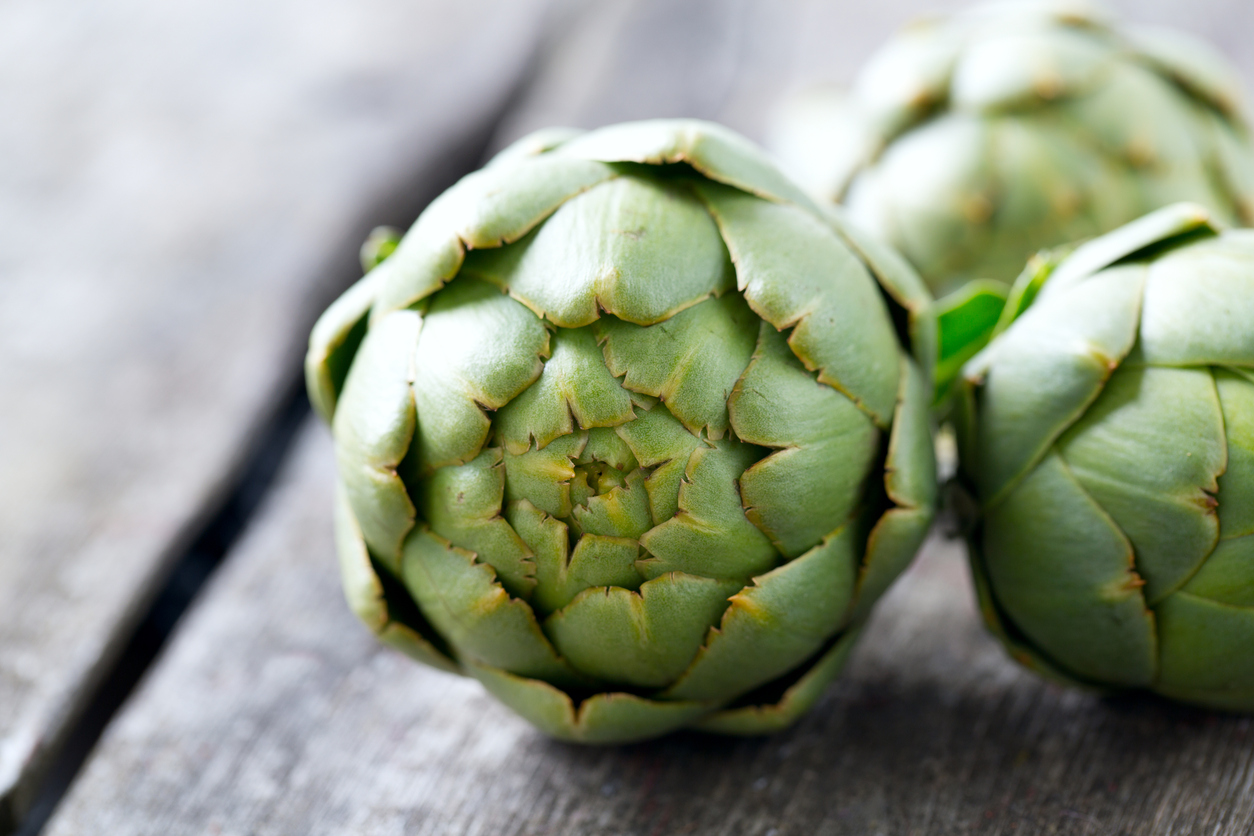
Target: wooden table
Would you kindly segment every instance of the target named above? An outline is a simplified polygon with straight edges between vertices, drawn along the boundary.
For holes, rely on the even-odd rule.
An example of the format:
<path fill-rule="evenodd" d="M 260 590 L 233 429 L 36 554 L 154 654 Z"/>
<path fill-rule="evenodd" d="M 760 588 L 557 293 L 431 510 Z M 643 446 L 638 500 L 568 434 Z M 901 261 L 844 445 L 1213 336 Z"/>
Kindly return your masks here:
<path fill-rule="evenodd" d="M 1150 700 L 1105 700 L 1048 686 L 1015 668 L 981 629 L 973 608 L 961 547 L 938 534 L 880 607 L 846 674 L 797 728 L 764 740 L 726 740 L 690 734 L 623 748 L 585 749 L 548 741 L 485 696 L 476 683 L 417 666 L 378 645 L 342 605 L 329 528 L 331 457 L 327 432 L 309 419 L 299 395 L 299 359 L 311 319 L 352 277 L 355 245 L 375 222 L 403 223 L 486 152 L 541 124 L 591 125 L 662 114 L 712 117 L 760 138 L 770 105 L 784 91 L 812 79 L 846 80 L 874 46 L 924 5 L 913 0 L 852 5 L 791 0 L 498 0 L 398 2 L 391 0 L 190 0 L 174 5 L 148 0 L 11 0 L 0 9 L 0 348 L 0 474 L 0 834 L 401 833 L 566 834 L 1247 833 L 1254 829 L 1254 748 L 1249 719 L 1205 713 Z M 1182 24 L 1218 41 L 1254 81 L 1254 9 L 1244 0 L 1205 0 L 1172 6 L 1123 3 L 1138 20 Z M 212 572 L 161 654 L 152 658 L 182 604 Z"/>

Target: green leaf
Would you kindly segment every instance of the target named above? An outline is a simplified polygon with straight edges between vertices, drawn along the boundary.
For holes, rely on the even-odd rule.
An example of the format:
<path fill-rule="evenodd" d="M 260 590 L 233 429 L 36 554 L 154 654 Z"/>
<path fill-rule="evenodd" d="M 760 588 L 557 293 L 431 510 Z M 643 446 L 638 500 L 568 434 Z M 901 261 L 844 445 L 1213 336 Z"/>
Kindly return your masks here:
<path fill-rule="evenodd" d="M 635 592 L 616 587 L 586 589 L 571 604 L 546 619 L 545 630 L 564 657 L 579 670 L 597 679 L 642 687 L 662 687 L 673 681 L 687 668 L 700 647 L 709 628 L 717 623 L 728 604 L 728 598 L 740 585 L 674 572 L 646 582 Z"/>
<path fill-rule="evenodd" d="M 810 199 L 778 170 L 762 150 L 738 134 L 716 123 L 689 119 L 654 119 L 615 125 L 592 131 L 568 142 L 559 149 L 559 154 L 611 162 L 631 162 L 655 164 L 687 163 L 710 179 L 764 198 L 812 207 Z"/>
<path fill-rule="evenodd" d="M 466 176 L 427 207 L 388 259 L 377 268 L 381 275 L 378 297 L 372 318 L 409 306 L 433 294 L 456 275 L 461 267 L 466 249 L 496 248 L 519 239 L 574 195 L 616 176 L 613 168 L 597 162 L 547 155 L 515 157 Z"/>
<path fill-rule="evenodd" d="M 738 284 L 751 308 L 778 330 L 792 329 L 788 341 L 791 351 L 826 384 L 846 393 L 881 426 L 887 428 L 896 399 L 899 369 L 897 359 L 900 348 L 883 294 L 864 264 L 828 223 L 798 207 L 771 203 L 715 184 L 703 184 L 698 190 L 718 222 L 736 268 Z"/>
<path fill-rule="evenodd" d="M 1225 469 L 1226 455 L 1223 419 L 1210 370 L 1125 367 L 1112 374 L 1101 395 L 1060 439 L 1056 448 L 1077 480 L 1114 520 L 1133 544 L 1138 574 L 1146 580 L 1145 597 L 1152 606 L 1183 584 L 1213 549 L 1220 535 L 1214 497 L 1218 489 L 1216 478 Z"/>
<path fill-rule="evenodd" d="M 623 176 L 601 184 L 567 201 L 541 226 L 514 246 L 468 254 L 465 272 L 495 283 L 538 315 L 566 329 L 592 324 L 603 312 L 643 326 L 660 322 L 712 295 L 718 295 L 734 286 L 719 232 L 704 209 L 682 184 L 666 184 L 643 177 Z"/>
<path fill-rule="evenodd" d="M 455 547 L 425 529 L 417 529 L 407 538 L 404 545 L 401 577 L 425 616 L 455 649 L 463 660 L 471 660 L 523 676 L 541 679 L 562 686 L 586 685 L 587 681 L 560 659 L 540 628 L 530 607 L 522 601 L 511 598 L 496 580 L 494 571 L 489 565 L 475 562 L 473 553 Z"/>
<path fill-rule="evenodd" d="M 711 710 L 711 706 L 702 703 L 653 701 L 632 694 L 613 692 L 596 694 L 580 702 L 577 710 L 573 700 L 564 692 L 544 682 L 512 675 L 502 670 L 471 664 L 469 671 L 487 690 L 529 722 L 551 736 L 571 742 L 605 744 L 628 743 L 660 736 L 690 724 Z"/>
<path fill-rule="evenodd" d="M 393 571 L 399 570 L 401 542 L 414 523 L 415 510 L 396 468 L 407 455 L 415 430 L 415 408 L 411 388 L 413 351 L 420 333 L 421 319 L 415 312 L 403 311 L 386 316 L 366 334 L 347 380 L 333 422 L 338 468 L 354 513 L 371 551 Z"/>
<path fill-rule="evenodd" d="M 501 514 L 505 477 L 501 449 L 487 448 L 468 464 L 441 468 L 422 480 L 417 487 L 417 505 L 422 517 L 435 533 L 455 546 L 475 553 L 480 561 L 493 567 L 505 589 L 516 597 L 527 599 L 535 585 L 535 565 L 531 551 Z"/>
<path fill-rule="evenodd" d="M 935 376 L 936 398 L 938 402 L 943 400 L 965 363 L 988 344 L 993 335 L 1006 303 L 1008 290 L 1004 284 L 989 280 L 978 280 L 967 283 L 960 289 L 936 302 L 939 337 L 939 349 Z"/>
<path fill-rule="evenodd" d="M 1019 630 L 1060 665 L 1081 678 L 1127 686 L 1150 686 L 1156 675 L 1157 643 L 1154 620 L 1140 589 L 1142 581 L 1135 572 L 1132 546 L 1109 517 L 1084 491 L 1059 457 L 1049 455 L 986 517 L 982 550 L 993 594 L 999 606 Z"/>
<path fill-rule="evenodd" d="M 550 352 L 550 334 L 529 310 L 484 282 L 461 279 L 436 296 L 428 310 L 414 355 L 413 391 L 418 414 L 416 445 L 421 470 L 466 462 L 477 456 L 489 437 L 490 423 L 484 408 L 499 409 L 519 395 L 539 377 L 543 369 L 542 358 Z"/>
<path fill-rule="evenodd" d="M 728 428 L 727 401 L 754 351 L 759 320 L 738 293 L 728 293 L 719 298 L 705 300 L 663 322 L 645 327 L 606 317 L 593 326 L 603 345 L 606 364 L 625 388 L 659 398 L 693 435 L 705 434 L 712 439 L 722 438 Z"/>
<path fill-rule="evenodd" d="M 493 425 L 503 446 L 513 454 L 520 454 L 533 445 L 542 449 L 555 439 L 572 432 L 575 428 L 610 427 L 631 420 L 633 413 L 630 397 L 607 368 L 603 354 L 591 329 L 557 329 L 552 337 L 552 355 L 544 364 L 540 377 L 517 397 L 502 407 L 494 418 Z"/>
<path fill-rule="evenodd" d="M 976 419 L 980 428 L 974 449 L 969 451 L 967 468 L 974 473 L 983 504 L 994 504 L 1045 455 L 1052 442 L 1086 411 L 1113 370 L 1130 351 L 1136 337 L 1145 268 L 1137 264 L 1110 269 L 1064 293 L 1042 295 L 1021 319 L 963 371 L 975 383 L 982 381 Z"/>
<path fill-rule="evenodd" d="M 1217 496 L 1221 538 L 1226 539 L 1254 534 L 1254 380 L 1233 371 L 1217 369 L 1215 373 L 1216 386 L 1222 408 L 1227 442 L 1227 468 L 1218 479 L 1219 490 Z"/>
<path fill-rule="evenodd" d="M 427 623 L 413 626 L 394 620 L 386 597 L 383 584 L 375 570 L 359 525 L 354 516 L 342 483 L 338 483 L 335 504 L 335 536 L 344 592 L 348 605 L 361 621 L 385 643 L 418 661 L 449 672 L 461 673 L 460 665 L 449 656 L 443 641 Z"/>
<path fill-rule="evenodd" d="M 827 687 L 839 675 L 860 634 L 860 629 L 855 628 L 842 635 L 796 682 L 792 683 L 774 703 L 733 707 L 718 712 L 701 721 L 696 727 L 703 731 L 731 735 L 758 735 L 779 731 L 793 724 L 818 701 Z"/>
<path fill-rule="evenodd" d="M 307 392 L 315 412 L 327 423 L 331 423 L 339 398 L 350 368 L 366 332 L 366 317 L 374 301 L 381 275 L 371 273 L 361 279 L 335 301 L 318 319 L 311 332 L 304 366 Z"/>
<path fill-rule="evenodd" d="M 870 418 L 845 395 L 817 381 L 792 354 L 782 334 L 763 323 L 754 357 L 728 404 L 737 437 L 750 443 L 775 449 L 773 453 L 750 467 L 739 479 L 746 515 L 786 557 L 796 557 L 816 545 L 823 537 L 843 524 L 863 498 L 865 483 L 880 453 L 882 434 Z"/>
<path fill-rule="evenodd" d="M 691 454 L 678 495 L 678 512 L 642 536 L 640 542 L 653 557 L 641 562 L 640 571 L 650 578 L 676 571 L 713 578 L 734 579 L 739 583 L 774 566 L 779 558 L 769 539 L 746 517 L 737 483 L 746 468 L 761 456 L 760 448 L 723 439 L 713 448 L 701 447 Z"/>
<path fill-rule="evenodd" d="M 1231 692 L 1240 697 L 1235 705 L 1225 700 L 1226 705 L 1248 711 L 1254 709 L 1254 654 L 1249 653 L 1254 644 L 1254 608 L 1232 606 L 1181 592 L 1169 597 L 1157 610 L 1161 636 L 1161 672 L 1156 689 L 1166 693 L 1185 692 L 1186 698 L 1204 702 Z"/>
<path fill-rule="evenodd" d="M 780 676 L 809 658 L 844 624 L 849 611 L 859 559 L 859 544 L 853 524 L 844 526 L 806 554 L 753 580 L 752 584 L 733 596 L 719 624 L 686 673 L 666 692 L 668 697 L 693 700 L 727 700 Z"/>
<path fill-rule="evenodd" d="M 1197 598 L 1204 598 L 1234 607 L 1254 608 L 1254 534 L 1222 540 L 1206 559 L 1202 566 L 1181 591 Z"/>
<path fill-rule="evenodd" d="M 1149 247 L 1162 244 L 1178 237 L 1186 237 L 1200 231 L 1213 235 L 1216 229 L 1207 210 L 1195 204 L 1179 203 L 1155 211 L 1080 246 L 1056 269 L 1042 290 L 1042 298 L 1061 293 L 1098 272 L 1121 261 L 1134 259 Z"/>
<path fill-rule="evenodd" d="M 1217 364 L 1254 367 L 1254 264 L 1254 232 L 1243 230 L 1198 241 L 1165 254 L 1150 263 L 1146 285 L 1140 344 L 1134 356 L 1143 362 L 1175 366 Z"/>

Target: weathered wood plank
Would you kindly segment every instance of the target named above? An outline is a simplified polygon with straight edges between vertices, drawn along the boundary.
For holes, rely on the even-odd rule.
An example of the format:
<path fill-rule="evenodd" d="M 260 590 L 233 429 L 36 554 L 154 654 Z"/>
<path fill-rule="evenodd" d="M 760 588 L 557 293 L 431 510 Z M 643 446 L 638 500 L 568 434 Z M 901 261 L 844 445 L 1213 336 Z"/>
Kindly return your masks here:
<path fill-rule="evenodd" d="M 0 629 L 0 831 L 27 805 L 83 698 L 152 593 L 189 530 L 222 491 L 265 417 L 295 381 L 309 324 L 338 288 L 355 277 L 355 249 L 371 223 L 403 220 L 474 159 L 536 45 L 542 1 L 445 3 L 384 0 L 194 0 L 172 4 L 143 0 L 15 0 L 0 5 L 0 357 Z"/>
<path fill-rule="evenodd" d="M 485 695 L 477 683 L 419 666 L 380 646 L 347 612 L 338 589 L 328 516 L 333 466 L 326 429 L 310 427 L 265 513 L 186 620 L 165 659 L 120 718 L 48 830 L 50 834 L 411 834 L 742 834 L 748 835 L 1099 833 L 1244 834 L 1254 828 L 1254 739 L 1249 718 L 1224 717 L 1148 700 L 1108 701 L 1046 685 L 1013 665 L 978 623 L 961 547 L 937 537 L 879 607 L 846 675 L 795 729 L 766 739 L 740 740 L 685 734 L 654 742 L 602 750 L 549 741 Z"/>

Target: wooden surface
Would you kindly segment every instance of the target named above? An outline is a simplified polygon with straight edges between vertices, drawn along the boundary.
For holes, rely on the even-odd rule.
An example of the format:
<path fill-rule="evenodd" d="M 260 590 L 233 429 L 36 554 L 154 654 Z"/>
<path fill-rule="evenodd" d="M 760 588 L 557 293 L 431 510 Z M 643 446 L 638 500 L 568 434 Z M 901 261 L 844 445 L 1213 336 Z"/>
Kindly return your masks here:
<path fill-rule="evenodd" d="M 539 2 L 393 2 L 389 0 L 182 0 L 175 4 L 146 0 L 11 0 L 0 5 L 0 363 L 0 664 L 0 833 L 28 806 L 68 727 L 194 526 L 218 500 L 264 420 L 295 383 L 309 325 L 337 290 L 356 277 L 355 248 L 372 223 L 404 220 L 473 161 L 530 56 L 539 31 Z"/>
<path fill-rule="evenodd" d="M 417 665 L 380 645 L 346 610 L 338 584 L 328 516 L 333 470 L 329 433 L 310 425 L 258 522 L 184 623 L 162 662 L 106 736 L 96 756 L 47 832 L 53 836 L 95 833 L 165 836 L 169 834 L 482 834 L 486 836 L 707 834 L 756 836 L 1075 833 L 1245 834 L 1254 829 L 1254 734 L 1250 719 L 1217 716 L 1152 701 L 1112 702 L 1048 686 L 1013 665 L 978 623 L 961 548 L 938 537 L 880 605 L 845 675 L 799 726 L 773 737 L 745 741 L 687 733 L 645 744 L 599 749 L 551 742 L 487 696 L 476 682 Z"/>
<path fill-rule="evenodd" d="M 153 23 L 121 1 L 66 23 L 67 0 L 13 0 L 0 8 L 0 68 L 26 119 L 0 122 L 0 212 L 22 236 L 1 239 L 0 269 L 26 264 L 0 290 L 3 350 L 24 362 L 0 365 L 4 391 L 39 393 L 0 404 L 0 455 L 12 479 L 0 508 L 0 707 L 0 778 L 22 774 L 73 711 L 120 628 L 141 606 L 168 553 L 236 466 L 261 415 L 274 406 L 318 295 L 338 280 L 360 232 L 388 216 L 376 207 L 421 177 L 476 116 L 484 122 L 520 67 L 537 17 L 509 3 L 484 16 L 475 4 L 258 4 L 198 2 Z M 937 540 L 883 603 L 847 674 L 797 729 L 762 741 L 730 741 L 689 734 L 627 748 L 581 749 L 547 741 L 483 695 L 477 684 L 422 668 L 379 646 L 342 605 L 329 531 L 331 454 L 323 429 L 310 429 L 285 477 L 143 686 L 113 724 L 47 831 L 55 834 L 482 833 L 486 834 L 1245 833 L 1254 829 L 1254 760 L 1249 722 L 1148 701 L 1110 702 L 1044 685 L 1011 665 L 976 623 L 959 548 Z M 495 129 L 494 146 L 547 123 L 583 126 L 660 114 L 714 117 L 759 138 L 776 95 L 809 79 L 846 79 L 881 39 L 923 5 L 915 0 L 857 4 L 794 0 L 570 0 L 559 34 L 525 93 Z M 1214 38 L 1254 78 L 1254 8 L 1245 0 L 1132 4 L 1137 19 L 1180 24 Z M 24 148 L 34 168 L 10 162 Z"/>

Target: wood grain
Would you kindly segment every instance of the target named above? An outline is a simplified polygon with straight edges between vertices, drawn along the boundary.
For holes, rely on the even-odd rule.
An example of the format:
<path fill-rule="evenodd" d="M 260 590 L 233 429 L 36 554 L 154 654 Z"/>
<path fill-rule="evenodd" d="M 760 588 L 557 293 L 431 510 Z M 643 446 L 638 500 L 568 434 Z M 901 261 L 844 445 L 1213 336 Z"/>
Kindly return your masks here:
<path fill-rule="evenodd" d="M 166 657 L 106 736 L 97 755 L 48 829 L 51 836 L 78 834 L 488 834 L 506 836 L 705 834 L 796 836 L 850 834 L 1245 834 L 1254 828 L 1254 740 L 1249 719 L 1193 711 L 1154 700 L 1111 701 L 1046 685 L 1013 665 L 977 622 L 961 547 L 933 536 L 920 559 L 881 603 L 846 674 L 798 727 L 770 738 L 743 740 L 684 734 L 649 743 L 601 749 L 553 743 L 486 696 L 476 682 L 422 667 L 381 646 L 345 609 L 338 586 L 328 513 L 333 467 L 328 433 L 310 426 L 265 512 L 185 622 Z"/>
<path fill-rule="evenodd" d="M 538 35 L 540 1 L 443 3 L 384 0 L 192 0 L 167 4 L 152 0 L 13 0 L 0 5 L 0 383 L 0 747 L 0 833 L 26 808 L 63 733 L 194 526 L 237 471 L 251 439 L 296 379 L 309 325 L 337 290 L 356 277 L 355 249 L 371 224 L 404 221 L 461 170 L 470 167 L 530 57 Z"/>

